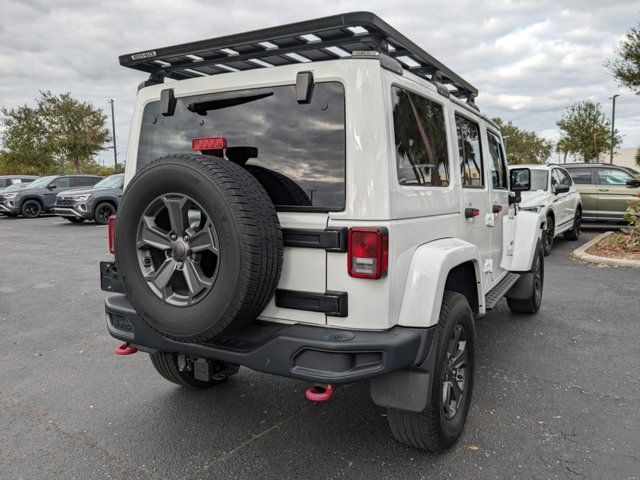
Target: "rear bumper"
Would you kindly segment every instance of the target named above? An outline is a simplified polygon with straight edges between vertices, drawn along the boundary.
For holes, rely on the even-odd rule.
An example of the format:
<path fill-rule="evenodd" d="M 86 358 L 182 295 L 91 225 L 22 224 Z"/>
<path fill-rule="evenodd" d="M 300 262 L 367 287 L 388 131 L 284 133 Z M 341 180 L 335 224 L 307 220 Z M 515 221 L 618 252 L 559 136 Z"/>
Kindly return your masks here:
<path fill-rule="evenodd" d="M 289 325 L 257 321 L 241 330 L 201 344 L 179 342 L 166 338 L 148 326 L 137 314 L 124 295 L 112 295 L 105 300 L 108 330 L 114 338 L 129 342 L 140 350 L 151 352 L 158 351 L 179 353 L 199 358 L 216 360 L 245 366 L 257 371 L 316 382 L 340 384 L 353 382 L 419 366 L 428 356 L 435 332 L 435 327 L 422 329 L 398 327 L 385 331 L 361 331 L 336 329 L 306 325 Z"/>

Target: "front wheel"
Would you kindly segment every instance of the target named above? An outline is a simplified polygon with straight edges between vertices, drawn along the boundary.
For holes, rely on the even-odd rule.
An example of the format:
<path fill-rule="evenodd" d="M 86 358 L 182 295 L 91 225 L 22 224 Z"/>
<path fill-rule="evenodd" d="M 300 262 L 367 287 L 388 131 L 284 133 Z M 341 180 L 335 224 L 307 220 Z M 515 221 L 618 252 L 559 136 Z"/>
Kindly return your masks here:
<path fill-rule="evenodd" d="M 580 208 L 577 208 L 574 217 L 574 223 L 572 229 L 564 233 L 564 238 L 567 240 L 576 241 L 579 239 L 581 232 L 581 225 L 582 217 Z"/>
<path fill-rule="evenodd" d="M 527 298 L 507 298 L 507 302 L 509 307 L 512 312 L 517 313 L 532 314 L 537 313 L 541 305 L 544 281 L 544 260 L 542 247 L 539 247 L 535 255 L 531 272 L 533 275 L 530 294 Z"/>
<path fill-rule="evenodd" d="M 395 439 L 404 444 L 434 453 L 439 453 L 451 448 L 462 434 L 470 404 L 473 386 L 474 374 L 475 330 L 473 314 L 466 298 L 458 293 L 445 291 L 437 330 L 436 362 L 434 368 L 430 402 L 422 413 L 387 408 L 387 416 L 391 431 Z"/>
<path fill-rule="evenodd" d="M 94 220 L 96 224 L 103 225 L 107 225 L 109 217 L 116 214 L 116 208 L 110 203 L 106 202 L 102 202 L 96 206 L 94 216 Z"/>
<path fill-rule="evenodd" d="M 546 223 L 547 227 L 544 233 L 543 244 L 544 256 L 549 256 L 551 252 L 553 246 L 555 234 L 555 229 L 554 216 L 548 215 L 546 219 Z"/>
<path fill-rule="evenodd" d="M 226 381 L 229 377 L 238 372 L 239 368 L 237 365 L 222 363 L 224 362 L 211 362 L 210 368 L 212 369 L 209 381 L 198 380 L 194 377 L 193 370 L 193 363 L 186 360 L 182 370 L 179 367 L 178 363 L 179 359 L 177 354 L 164 352 L 157 352 L 150 355 L 152 363 L 158 373 L 167 380 L 178 385 L 196 389 L 207 389 L 222 383 Z"/>
<path fill-rule="evenodd" d="M 38 218 L 42 213 L 42 206 L 39 201 L 35 200 L 26 200 L 22 206 L 21 213 L 26 218 Z"/>

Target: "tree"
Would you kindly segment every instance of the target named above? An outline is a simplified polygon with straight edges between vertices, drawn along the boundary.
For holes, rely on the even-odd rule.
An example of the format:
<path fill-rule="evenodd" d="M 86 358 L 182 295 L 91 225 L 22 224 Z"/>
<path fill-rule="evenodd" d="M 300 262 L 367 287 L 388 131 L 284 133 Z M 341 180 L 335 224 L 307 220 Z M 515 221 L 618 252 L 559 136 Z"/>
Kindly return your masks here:
<path fill-rule="evenodd" d="M 626 36 L 620 43 L 616 53 L 616 58 L 607 62 L 606 66 L 617 80 L 621 86 L 625 86 L 633 91 L 640 96 L 640 24 L 628 31 Z"/>
<path fill-rule="evenodd" d="M 106 124 L 107 118 L 103 111 L 95 108 L 90 102 L 83 102 L 73 99 L 68 92 L 55 97 L 50 91 L 41 92 L 41 96 L 38 100 L 38 110 L 43 120 L 47 130 L 49 145 L 64 169 L 66 161 L 70 163 L 73 171 L 77 173 L 88 167 L 95 166 L 94 155 L 107 148 L 110 137 Z"/>
<path fill-rule="evenodd" d="M 47 133 L 46 128 L 36 109 L 25 105 L 10 110 L 5 108 L 1 110 L 2 116 L 1 123 L 5 129 L 3 133 L 3 143 L 5 150 L 3 154 L 3 171 L 8 174 L 31 174 L 42 175 L 54 173 L 56 167 L 50 147 L 47 141 Z"/>
<path fill-rule="evenodd" d="M 587 163 L 597 161 L 601 153 L 609 152 L 612 139 L 614 149 L 623 141 L 617 129 L 611 139 L 611 123 L 602 111 L 600 104 L 587 100 L 574 103 L 569 106 L 557 124 L 561 131 L 561 137 L 560 141 L 565 152 L 582 160 Z"/>
<path fill-rule="evenodd" d="M 507 124 L 501 118 L 494 118 L 493 122 L 497 124 L 501 130 L 504 141 L 507 154 L 508 164 L 543 163 L 551 156 L 553 149 L 551 142 L 539 136 L 534 132 L 521 129 L 515 125 L 510 120 Z"/>
<path fill-rule="evenodd" d="M 41 93 L 34 108 L 26 105 L 11 109 L 2 108 L 0 122 L 4 126 L 3 141 L 4 152 L 2 169 L 11 173 L 35 174 L 42 175 L 65 172 L 82 172 L 100 167 L 92 158 L 99 152 L 109 147 L 110 136 L 106 123 L 106 115 L 90 103 L 76 100 L 67 93 L 56 96 L 47 91 Z"/>

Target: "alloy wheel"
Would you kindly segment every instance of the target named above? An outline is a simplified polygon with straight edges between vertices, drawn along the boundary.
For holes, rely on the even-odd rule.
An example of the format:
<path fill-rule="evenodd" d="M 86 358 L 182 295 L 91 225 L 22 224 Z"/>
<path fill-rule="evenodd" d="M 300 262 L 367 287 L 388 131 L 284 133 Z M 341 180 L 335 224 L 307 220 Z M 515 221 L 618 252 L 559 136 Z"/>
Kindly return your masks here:
<path fill-rule="evenodd" d="M 138 226 L 136 242 L 138 261 L 142 274 L 150 289 L 160 298 L 170 305 L 181 307 L 193 305 L 203 299 L 213 287 L 218 273 L 220 261 L 220 252 L 217 232 L 211 218 L 197 202 L 187 195 L 174 193 L 159 196 L 149 204 L 141 218 Z"/>
<path fill-rule="evenodd" d="M 463 403 L 463 397 L 467 382 L 466 371 L 468 358 L 467 343 L 467 336 L 466 331 L 462 324 L 457 324 L 454 328 L 451 336 L 449 339 L 445 361 L 444 376 L 442 383 L 442 403 L 445 417 L 448 421 L 454 417 Z"/>

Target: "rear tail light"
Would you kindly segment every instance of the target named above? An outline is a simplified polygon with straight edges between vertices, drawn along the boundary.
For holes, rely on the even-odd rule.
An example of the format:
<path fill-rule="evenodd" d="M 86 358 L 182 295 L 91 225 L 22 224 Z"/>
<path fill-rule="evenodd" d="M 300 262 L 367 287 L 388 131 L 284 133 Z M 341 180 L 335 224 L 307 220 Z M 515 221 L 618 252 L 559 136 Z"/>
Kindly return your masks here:
<path fill-rule="evenodd" d="M 348 271 L 349 275 L 356 278 L 377 279 L 384 277 L 386 275 L 388 267 L 388 232 L 386 228 L 378 227 L 358 227 L 349 229 L 348 240 Z"/>
<path fill-rule="evenodd" d="M 108 246 L 110 254 L 115 254 L 115 234 L 116 216 L 113 215 L 108 218 Z"/>

